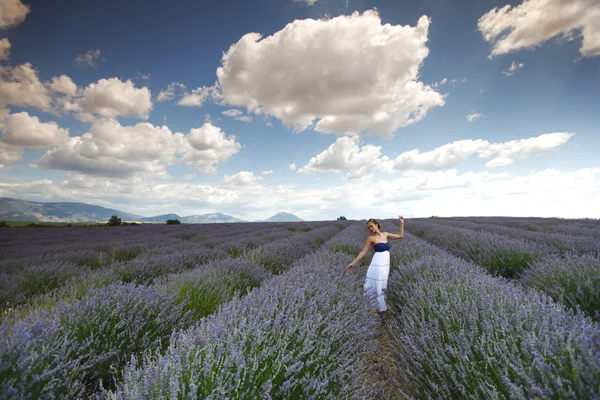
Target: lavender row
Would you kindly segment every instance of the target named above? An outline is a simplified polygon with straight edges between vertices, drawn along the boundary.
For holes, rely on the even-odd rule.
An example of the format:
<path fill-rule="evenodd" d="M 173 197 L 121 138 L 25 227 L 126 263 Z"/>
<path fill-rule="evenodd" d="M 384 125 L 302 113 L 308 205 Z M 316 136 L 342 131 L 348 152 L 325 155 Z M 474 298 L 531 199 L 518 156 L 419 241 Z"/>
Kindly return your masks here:
<path fill-rule="evenodd" d="M 51 258 L 44 254 L 21 259 L 5 260 L 3 267 L 11 273 L 0 272 L 0 302 L 5 305 L 8 301 L 12 307 L 22 304 L 33 296 L 48 292 L 71 280 L 82 282 L 97 281 L 99 275 L 104 283 L 116 282 L 151 283 L 155 278 L 170 273 L 174 273 L 189 269 L 211 260 L 224 258 L 228 255 L 239 256 L 249 250 L 254 249 L 272 240 L 298 235 L 306 234 L 293 233 L 291 229 L 270 227 L 252 234 L 234 235 L 235 241 L 231 242 L 226 238 L 217 238 L 222 245 L 207 247 L 178 238 L 168 241 L 153 242 L 151 238 L 135 237 L 137 243 L 125 243 L 112 248 L 95 244 L 96 248 L 77 251 L 59 247 Z M 306 225 L 295 228 L 305 230 L 316 225 Z M 320 229 L 334 229 L 331 225 Z M 299 246 L 296 251 L 307 250 Z M 90 248 L 91 243 L 83 243 Z"/>
<path fill-rule="evenodd" d="M 462 221 L 466 221 L 474 223 L 499 225 L 536 232 L 547 233 L 559 233 L 569 235 L 579 235 L 600 238 L 600 220 L 596 219 L 572 219 L 550 218 L 532 218 L 510 217 L 455 217 L 453 218 L 443 218 L 443 220 Z"/>
<path fill-rule="evenodd" d="M 406 224 L 406 229 L 410 232 L 423 239 L 443 248 L 460 257 L 473 262 L 485 268 L 493 275 L 498 275 L 508 278 L 515 278 L 528 268 L 529 264 L 553 253 L 552 249 L 545 245 L 508 237 L 488 232 L 481 232 L 422 221 L 409 220 Z"/>
<path fill-rule="evenodd" d="M 479 267 L 449 255 L 432 253 L 393 272 L 387 292 L 391 303 L 401 311 L 393 314 L 392 330 L 398 385 L 407 395 L 418 398 L 597 398 L 600 394 L 600 329 L 581 313 L 575 314 L 546 296 L 512 284 L 502 278 L 492 277 Z"/>
<path fill-rule="evenodd" d="M 323 222 L 299 224 L 298 226 L 292 223 L 280 224 L 231 224 L 191 225 L 145 225 L 136 227 L 39 229 L 25 232 L 18 229 L 0 231 L 0 271 L 7 273 L 17 271 L 26 266 L 61 261 L 66 261 L 95 268 L 101 267 L 109 257 L 117 261 L 127 261 L 153 249 L 159 253 L 164 249 L 185 243 L 204 244 L 208 247 L 214 247 L 233 238 L 264 237 L 266 242 L 287 235 L 292 235 L 299 230 L 310 230 L 329 225 Z M 218 229 L 211 225 L 219 225 Z"/>
<path fill-rule="evenodd" d="M 75 397 L 92 395 L 103 387 L 113 387 L 129 357 L 150 348 L 164 349 L 164 340 L 176 329 L 188 327 L 200 319 L 213 313 L 219 306 L 247 293 L 272 276 L 261 266 L 248 261 L 229 259 L 210 262 L 196 269 L 164 277 L 159 284 L 153 286 L 113 283 L 105 287 L 71 288 L 70 301 L 61 300 L 48 311 L 41 310 L 20 321 L 5 320 L 0 329 L 5 337 L 0 346 L 0 373 L 1 389 L 15 398 Z"/>
<path fill-rule="evenodd" d="M 480 232 L 490 232 L 496 234 L 532 242 L 551 248 L 559 254 L 600 254 L 600 237 L 555 233 L 537 232 L 519 228 L 515 228 L 491 223 L 481 223 L 451 219 L 441 219 L 437 218 L 428 220 L 437 224 L 441 224 L 468 229 Z"/>
<path fill-rule="evenodd" d="M 144 326 L 144 318 L 148 317 L 148 313 L 137 319 L 125 314 L 123 320 L 114 315 L 106 315 L 106 307 L 111 308 L 111 296 L 116 296 L 118 304 L 129 303 L 138 308 L 143 305 L 138 292 L 154 291 L 158 288 L 162 300 L 173 318 L 185 326 L 214 312 L 218 307 L 236 297 L 242 296 L 272 276 L 262 266 L 246 260 L 229 258 L 224 260 L 216 260 L 192 270 L 163 277 L 156 287 L 130 286 L 130 296 L 139 297 L 128 302 L 123 300 L 119 282 L 100 288 L 72 285 L 62 292 L 68 300 L 61 300 L 49 307 L 50 311 L 37 311 L 23 321 L 5 320 L 2 328 L 5 333 L 10 333 L 2 344 L 2 356 L 7 365 L 0 375 L 6 377 L 5 390 L 19 398 L 28 397 L 63 395 L 68 397 L 91 394 L 99 389 L 102 381 L 109 387 L 119 378 L 124 361 L 142 349 L 157 347 L 140 338 L 126 336 L 130 334 L 139 335 L 136 325 Z M 68 343 L 68 348 L 59 346 L 49 352 L 41 351 L 59 337 L 72 339 L 77 324 L 66 324 L 58 317 L 62 314 L 67 314 L 78 320 L 87 320 L 86 335 L 78 335 Z M 162 330 L 150 334 L 158 341 L 168 335 L 175 326 L 166 320 Z M 68 373 L 56 376 L 43 371 L 54 371 L 56 367 L 53 362 L 57 357 L 63 360 Z M 35 329 L 36 326 L 45 324 L 57 327 L 50 336 L 41 334 L 42 329 Z M 103 302 L 98 301 L 97 292 L 108 291 L 109 295 L 104 295 Z M 86 337 L 96 338 L 93 347 L 85 342 Z M 113 323 L 107 326 L 102 320 L 107 318 Z M 123 348 L 123 343 L 133 343 L 130 347 Z M 116 337 L 128 339 L 117 343 Z M 87 305 L 82 313 L 82 303 Z M 91 314 L 99 316 L 94 319 Z M 95 313 L 89 310 L 100 310 Z"/>
<path fill-rule="evenodd" d="M 340 225 L 336 224 L 332 224 L 308 232 L 295 234 L 294 236 L 267 243 L 260 247 L 250 251 L 244 257 L 262 265 L 274 274 L 278 274 L 288 269 L 294 261 L 299 259 L 306 254 L 315 250 L 342 229 Z"/>
<path fill-rule="evenodd" d="M 574 256 L 570 255 L 562 258 L 550 257 L 534 262 L 522 275 L 519 282 L 527 286 L 538 290 L 552 297 L 555 301 L 563 303 L 575 310 L 580 310 L 600 323 L 600 258 L 590 255 Z"/>
<path fill-rule="evenodd" d="M 540 291 L 552 297 L 555 301 L 563 303 L 575 310 L 580 309 L 593 319 L 600 320 L 600 260 L 597 253 L 593 254 L 574 255 L 568 253 L 562 256 L 549 252 L 545 255 L 538 256 L 523 264 L 518 272 L 519 278 L 517 282 Z M 435 235 L 430 232 L 422 237 L 437 243 L 441 243 L 443 247 L 451 236 L 465 241 L 474 240 L 475 234 L 463 235 L 464 229 L 445 226 L 445 230 L 438 228 L 432 228 L 434 232 L 438 231 L 437 235 L 446 235 L 445 241 L 441 242 Z M 482 259 L 481 253 L 469 253 L 468 246 L 464 242 L 459 249 L 455 246 L 445 246 L 451 252 L 485 267 L 489 266 Z M 483 238 L 491 234 L 485 231 L 477 233 Z M 505 277 L 515 277 L 516 274 L 504 274 Z M 417 224 L 428 224 L 423 222 L 417 222 Z"/>
<path fill-rule="evenodd" d="M 150 283 L 156 278 L 165 274 L 179 272 L 213 260 L 227 257 L 227 253 L 219 249 L 211 249 L 189 243 L 184 243 L 169 247 L 159 254 L 155 253 L 156 249 L 142 256 L 135 257 L 130 260 L 120 261 L 109 253 L 106 257 L 99 260 L 101 267 L 93 267 L 86 264 L 77 264 L 72 261 L 78 254 L 64 254 L 65 261 L 58 260 L 37 264 L 31 264 L 10 274 L 0 273 L 0 300 L 3 304 L 9 301 L 13 306 L 23 304 L 28 301 L 31 297 L 49 292 L 70 282 L 86 285 L 92 282 L 102 281 L 105 285 L 114 282 L 118 282 L 142 284 Z"/>
<path fill-rule="evenodd" d="M 373 320 L 369 315 L 367 302 L 357 286 L 361 286 L 357 275 L 343 273 L 343 266 L 353 259 L 349 255 L 327 252 L 325 245 L 322 250 L 303 258 L 295 267 L 271 280 L 245 297 L 227 304 L 222 310 L 190 330 L 173 333 L 168 351 L 137 358 L 126 369 L 124 382 L 109 397 L 113 399 L 138 398 L 264 398 L 354 398 L 367 397 L 368 386 L 362 381 L 366 358 L 374 351 Z"/>

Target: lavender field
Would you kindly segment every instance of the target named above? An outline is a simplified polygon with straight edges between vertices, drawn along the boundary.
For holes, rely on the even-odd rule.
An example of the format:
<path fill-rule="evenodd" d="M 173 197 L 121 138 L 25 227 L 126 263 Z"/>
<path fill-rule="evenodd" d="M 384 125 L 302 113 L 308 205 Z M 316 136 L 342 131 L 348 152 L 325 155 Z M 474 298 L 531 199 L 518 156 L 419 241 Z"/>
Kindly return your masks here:
<path fill-rule="evenodd" d="M 307 399 L 447 398 L 452 399 L 599 398 L 600 390 L 600 221 L 502 218 L 431 218 L 407 220 L 405 238 L 391 243 L 391 269 L 387 294 L 392 314 L 384 327 L 361 292 L 370 254 L 350 274 L 343 269 L 360 251 L 368 234 L 362 221 L 165 225 L 75 228 L 13 228 L 0 230 L 0 300 L 3 305 L 0 328 L 0 391 L 2 399 L 106 398 Z M 397 220 L 384 220 L 382 230 L 397 232 Z M 385 359 L 372 362 L 385 343 Z M 383 377 L 381 364 L 390 364 Z"/>

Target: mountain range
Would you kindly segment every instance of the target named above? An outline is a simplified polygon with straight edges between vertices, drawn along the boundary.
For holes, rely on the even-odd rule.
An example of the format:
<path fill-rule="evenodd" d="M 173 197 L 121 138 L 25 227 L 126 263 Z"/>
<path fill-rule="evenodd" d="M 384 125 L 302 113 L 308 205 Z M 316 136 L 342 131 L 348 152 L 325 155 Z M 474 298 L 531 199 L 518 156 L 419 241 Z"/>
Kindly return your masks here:
<path fill-rule="evenodd" d="M 85 203 L 73 202 L 38 202 L 12 198 L 0 197 L 0 221 L 60 222 L 106 222 L 111 216 L 116 215 L 124 221 L 135 221 L 145 223 L 164 223 L 170 219 L 176 219 L 183 223 L 215 223 L 250 222 L 226 214 L 218 213 L 184 216 L 182 217 L 176 214 L 164 214 L 150 217 L 146 217 L 109 208 Z M 293 214 L 281 212 L 265 220 L 252 222 L 294 222 L 303 220 Z"/>

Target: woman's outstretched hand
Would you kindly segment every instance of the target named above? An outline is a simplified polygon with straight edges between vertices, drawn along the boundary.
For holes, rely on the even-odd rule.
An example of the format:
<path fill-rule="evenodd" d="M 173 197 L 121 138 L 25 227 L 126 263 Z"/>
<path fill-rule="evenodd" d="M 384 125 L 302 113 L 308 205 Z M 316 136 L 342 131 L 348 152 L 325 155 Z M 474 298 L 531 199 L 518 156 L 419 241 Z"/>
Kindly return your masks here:
<path fill-rule="evenodd" d="M 347 265 L 345 268 L 346 271 L 351 271 L 353 266 L 351 265 Z"/>
<path fill-rule="evenodd" d="M 399 216 L 399 221 L 403 221 L 404 219 L 402 215 Z"/>

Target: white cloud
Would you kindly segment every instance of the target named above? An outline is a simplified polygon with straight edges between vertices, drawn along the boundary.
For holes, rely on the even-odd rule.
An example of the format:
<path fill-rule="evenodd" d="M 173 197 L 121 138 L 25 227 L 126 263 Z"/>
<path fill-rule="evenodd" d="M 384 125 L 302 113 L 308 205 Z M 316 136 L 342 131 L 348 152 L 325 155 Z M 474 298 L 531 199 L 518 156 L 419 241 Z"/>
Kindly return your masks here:
<path fill-rule="evenodd" d="M 186 88 L 184 84 L 176 82 L 173 82 L 168 85 L 166 89 L 162 90 L 157 97 L 157 101 L 161 102 L 166 101 L 173 99 L 176 95 L 180 95 Z"/>
<path fill-rule="evenodd" d="M 229 109 L 224 111 L 223 110 L 222 114 L 243 122 L 252 123 L 252 118 L 249 116 L 243 116 L 243 112 L 241 110 L 233 109 Z"/>
<path fill-rule="evenodd" d="M 41 150 L 45 150 L 52 146 L 66 142 L 69 138 L 69 133 L 68 129 L 60 128 L 56 122 L 49 122 L 43 123 L 35 116 L 31 116 L 26 112 L 19 112 L 21 113 L 11 114 L 6 117 L 1 128 L 3 132 L 2 141 L 16 147 Z"/>
<path fill-rule="evenodd" d="M 502 215 L 577 218 L 600 218 L 600 168 L 587 168 L 570 171 L 560 171 L 552 168 L 529 174 L 514 175 L 506 173 L 476 172 L 459 173 L 454 170 L 429 172 L 410 171 L 393 180 L 360 180 L 348 181 L 344 184 L 323 189 L 301 189 L 288 185 L 265 186 L 260 184 L 230 188 L 185 182 L 168 183 L 143 177 L 135 177 L 126 179 L 93 177 L 88 175 L 71 174 L 61 182 L 44 181 L 9 183 L 0 183 L 0 196 L 23 198 L 38 198 L 42 196 L 49 200 L 76 200 L 121 209 L 123 204 L 135 204 L 135 208 L 124 210 L 148 216 L 172 212 L 185 215 L 219 211 L 249 220 L 261 219 L 283 210 L 294 213 L 308 219 L 321 220 L 334 219 L 340 215 L 355 219 L 391 217 L 402 213 L 405 217 Z"/>
<path fill-rule="evenodd" d="M 49 87 L 55 92 L 61 93 L 70 96 L 75 96 L 77 92 L 77 85 L 73 82 L 71 78 L 64 74 L 59 77 L 52 77 L 52 82 Z"/>
<path fill-rule="evenodd" d="M 117 78 L 111 78 L 109 79 L 102 79 L 95 83 L 90 84 L 83 91 L 81 97 L 77 99 L 74 108 L 82 113 L 77 117 L 84 120 L 92 120 L 94 114 L 105 118 L 128 117 L 136 117 L 142 119 L 147 119 L 152 107 L 151 95 L 150 90 L 146 87 L 140 88 L 136 88 L 131 79 L 124 82 Z"/>
<path fill-rule="evenodd" d="M 395 169 L 400 170 L 418 169 L 419 170 L 438 170 L 453 167 L 458 165 L 474 154 L 483 151 L 490 146 L 488 141 L 480 139 L 474 140 L 469 140 L 456 141 L 445 145 L 428 152 L 420 153 L 417 149 L 409 151 L 403 153 L 395 159 Z"/>
<path fill-rule="evenodd" d="M 314 127 L 318 132 L 344 134 L 368 131 L 390 138 L 396 129 L 420 121 L 431 108 L 444 105 L 444 96 L 419 81 L 419 69 L 429 52 L 426 46 L 429 24 L 428 17 L 422 16 L 415 27 L 383 24 L 376 11 L 370 10 L 360 14 L 356 12 L 351 15 L 321 20 L 296 20 L 271 36 L 262 39 L 259 33 L 247 33 L 223 55 L 222 66 L 216 70 L 223 104 L 245 107 L 249 112 L 274 116 L 287 126 L 299 130 L 307 129 L 316 121 Z"/>
<path fill-rule="evenodd" d="M 499 156 L 498 156 L 486 163 L 485 166 L 489 168 L 506 166 L 510 165 L 515 161 L 512 159 L 507 157 Z"/>
<path fill-rule="evenodd" d="M 23 153 L 23 149 L 0 141 L 0 168 L 10 165 L 15 164 L 22 158 Z"/>
<path fill-rule="evenodd" d="M 46 152 L 39 162 L 41 168 L 74 171 L 91 175 L 114 177 L 127 177 L 137 174 L 167 178 L 167 167 L 180 160 L 189 166 L 206 173 L 215 172 L 217 164 L 223 162 L 239 151 L 241 145 L 235 141 L 235 136 L 226 137 L 220 129 L 209 124 L 191 130 L 188 134 L 174 133 L 166 126 L 159 127 L 148 123 L 140 123 L 130 126 L 123 126 L 113 120 L 96 120 L 89 131 L 80 137 L 72 137 L 67 141 Z"/>
<path fill-rule="evenodd" d="M 11 104 L 11 105 L 36 107 L 44 111 L 50 112 L 52 108 L 52 100 L 50 96 L 50 92 L 46 85 L 40 81 L 36 70 L 32 68 L 31 63 L 27 63 L 14 67 L 6 67 L 0 66 L 0 106 Z"/>
<path fill-rule="evenodd" d="M 580 54 L 584 57 L 590 57 L 600 55 L 600 5 L 597 0 L 526 0 L 518 6 L 505 5 L 501 8 L 495 8 L 482 16 L 478 22 L 478 27 L 487 42 L 494 43 L 490 57 L 539 46 L 548 40 L 559 36 L 572 41 L 575 37 L 574 33 L 580 31 L 583 38 Z"/>
<path fill-rule="evenodd" d="M 176 104 L 180 106 L 195 107 L 202 107 L 205 102 L 211 98 L 218 98 L 217 92 L 218 90 L 216 86 L 204 86 L 193 90 L 190 92 L 185 92 L 183 96 Z"/>
<path fill-rule="evenodd" d="M 297 168 L 296 164 L 294 163 L 296 162 L 292 163 L 291 163 L 288 168 L 293 171 L 295 171 Z"/>
<path fill-rule="evenodd" d="M 83 54 L 77 56 L 75 60 L 75 64 L 80 67 L 85 66 L 83 65 L 95 66 L 95 62 L 100 56 L 101 55 L 100 50 L 91 50 Z"/>
<path fill-rule="evenodd" d="M 15 26 L 24 21 L 30 9 L 29 6 L 25 5 L 19 0 L 0 0 L 0 29 L 4 29 Z"/>
<path fill-rule="evenodd" d="M 252 172 L 246 171 L 240 171 L 240 172 L 232 176 L 225 175 L 222 182 L 223 186 L 228 187 L 253 186 L 257 185 L 262 179 L 262 177 L 254 175 Z"/>
<path fill-rule="evenodd" d="M 490 144 L 485 150 L 480 153 L 480 157 L 485 158 L 497 153 L 500 159 L 491 164 L 506 163 L 510 159 L 515 159 L 529 157 L 547 152 L 566 143 L 576 133 L 561 133 L 551 133 L 543 134 L 537 137 L 515 140 L 502 143 L 498 143 Z"/>
<path fill-rule="evenodd" d="M 307 165 L 298 170 L 299 173 L 310 174 L 328 172 L 337 172 L 350 171 L 347 176 L 349 178 L 359 178 L 373 171 L 392 171 L 393 164 L 388 157 L 381 155 L 381 147 L 368 144 L 363 146 L 359 146 L 358 137 L 340 137 L 327 149 L 311 159 Z"/>
<path fill-rule="evenodd" d="M 263 173 L 260 173 L 264 176 L 273 174 L 275 172 L 272 169 L 270 170 L 266 170 L 261 172 Z"/>
<path fill-rule="evenodd" d="M 496 167 L 510 165 L 516 159 L 528 157 L 546 153 L 564 144 L 576 134 L 572 133 L 548 133 L 535 137 L 498 143 L 490 143 L 484 139 L 456 141 L 437 148 L 429 152 L 421 153 L 416 149 L 403 153 L 395 159 L 395 169 L 400 170 L 439 170 L 454 167 L 468 159 L 471 155 L 478 154 L 480 158 L 488 158 L 495 155 L 497 156 L 487 163 L 485 167 Z"/>
<path fill-rule="evenodd" d="M 431 87 L 436 88 L 441 87 L 448 83 L 452 86 L 454 87 L 459 83 L 463 83 L 467 82 L 467 79 L 468 78 L 464 77 L 460 79 L 454 79 L 448 80 L 448 78 L 444 78 L 438 82 L 434 82 L 431 86 Z"/>
<path fill-rule="evenodd" d="M 484 116 L 483 114 L 479 113 L 475 113 L 467 116 L 466 118 L 468 122 L 472 122 Z"/>
<path fill-rule="evenodd" d="M 41 168 L 75 171 L 87 174 L 104 176 L 119 177 L 129 176 L 134 173 L 145 173 L 157 176 L 166 176 L 166 167 L 173 162 L 177 146 L 174 136 L 167 127 L 156 127 L 148 123 L 140 123 L 130 126 L 123 126 L 113 120 L 98 120 L 92 126 L 88 132 L 79 137 L 72 137 L 66 142 L 46 152 L 40 160 L 39 164 Z"/>
<path fill-rule="evenodd" d="M 216 172 L 216 165 L 228 159 L 239 152 L 242 146 L 236 139 L 234 135 L 227 136 L 221 129 L 209 123 L 204 123 L 203 127 L 191 129 L 189 133 L 181 143 L 180 152 L 183 153 L 182 160 L 187 166 L 195 168 L 204 173 L 212 173 Z"/>
<path fill-rule="evenodd" d="M 522 63 L 518 63 L 518 64 L 514 61 L 513 61 L 510 67 L 506 71 L 502 71 L 502 73 L 508 76 L 509 76 L 513 75 L 516 70 L 521 68 L 525 65 Z"/>
<path fill-rule="evenodd" d="M 5 60 L 9 60 L 10 56 L 10 52 L 11 44 L 7 38 L 3 38 L 1 39 L 0 40 L 0 61 Z"/>

